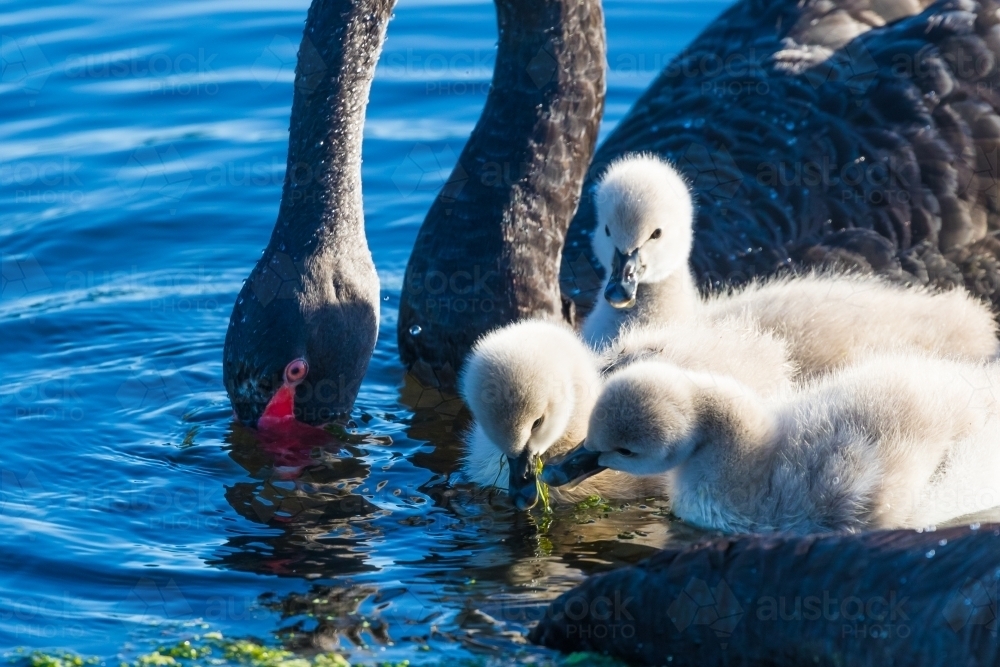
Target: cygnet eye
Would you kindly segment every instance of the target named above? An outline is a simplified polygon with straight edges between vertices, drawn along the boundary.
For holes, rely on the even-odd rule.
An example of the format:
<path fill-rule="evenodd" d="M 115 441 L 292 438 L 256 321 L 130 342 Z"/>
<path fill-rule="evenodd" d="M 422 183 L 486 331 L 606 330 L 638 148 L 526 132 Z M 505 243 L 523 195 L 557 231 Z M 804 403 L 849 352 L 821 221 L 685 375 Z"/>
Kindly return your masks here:
<path fill-rule="evenodd" d="M 608 226 L 606 224 L 605 229 L 606 236 L 610 237 L 610 231 Z"/>
<path fill-rule="evenodd" d="M 631 457 L 634 453 L 634 452 L 626 448 L 619 448 L 615 451 L 621 455 L 627 457 Z"/>
<path fill-rule="evenodd" d="M 286 382 L 295 383 L 302 381 L 306 376 L 308 372 L 308 363 L 302 358 L 294 360 L 287 365 L 284 372 L 284 375 Z"/>
<path fill-rule="evenodd" d="M 544 417 L 544 416 L 537 418 L 532 424 L 531 428 L 532 432 L 536 431 L 541 425 L 543 423 Z"/>
<path fill-rule="evenodd" d="M 658 227 L 652 234 L 649 239 L 653 240 L 658 239 L 662 234 L 662 230 Z"/>

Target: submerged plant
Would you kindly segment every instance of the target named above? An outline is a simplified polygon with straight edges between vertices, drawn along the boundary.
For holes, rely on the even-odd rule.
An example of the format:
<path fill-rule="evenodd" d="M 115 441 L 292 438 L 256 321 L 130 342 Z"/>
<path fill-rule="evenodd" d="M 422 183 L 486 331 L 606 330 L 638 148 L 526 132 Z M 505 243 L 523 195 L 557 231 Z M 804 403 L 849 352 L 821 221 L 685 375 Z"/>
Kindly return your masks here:
<path fill-rule="evenodd" d="M 549 487 L 545 482 L 543 482 L 541 477 L 544 464 L 540 458 L 535 458 L 535 480 L 538 496 L 542 504 L 542 509 L 545 514 L 551 514 L 550 492 Z"/>
<path fill-rule="evenodd" d="M 97 658 L 87 657 L 83 657 L 71 652 L 67 651 L 58 652 L 49 654 L 41 651 L 35 651 L 27 656 L 27 664 L 31 667 L 85 667 L 89 665 L 95 665 L 99 662 Z"/>

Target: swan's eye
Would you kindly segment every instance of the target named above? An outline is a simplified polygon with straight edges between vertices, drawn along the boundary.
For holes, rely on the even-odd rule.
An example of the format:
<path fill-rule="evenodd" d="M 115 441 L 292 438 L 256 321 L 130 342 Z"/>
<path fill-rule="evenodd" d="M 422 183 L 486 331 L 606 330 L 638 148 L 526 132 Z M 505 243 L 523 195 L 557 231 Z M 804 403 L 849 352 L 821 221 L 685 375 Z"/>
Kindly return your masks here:
<path fill-rule="evenodd" d="M 662 230 L 658 227 L 652 234 L 650 238 L 650 239 L 654 240 L 659 238 L 662 234 Z"/>
<path fill-rule="evenodd" d="M 606 236 L 610 237 L 610 231 L 608 226 L 606 224 L 605 229 Z"/>
<path fill-rule="evenodd" d="M 532 424 L 531 428 L 532 432 L 536 431 L 541 425 L 543 423 L 544 417 L 544 416 L 537 418 Z"/>
<path fill-rule="evenodd" d="M 632 456 L 634 452 L 626 448 L 619 448 L 615 451 L 621 455 L 626 457 L 630 457 Z"/>
<path fill-rule="evenodd" d="M 305 378 L 308 372 L 308 363 L 303 359 L 296 359 L 289 363 L 286 367 L 284 374 L 286 382 L 293 383 L 299 382 Z"/>

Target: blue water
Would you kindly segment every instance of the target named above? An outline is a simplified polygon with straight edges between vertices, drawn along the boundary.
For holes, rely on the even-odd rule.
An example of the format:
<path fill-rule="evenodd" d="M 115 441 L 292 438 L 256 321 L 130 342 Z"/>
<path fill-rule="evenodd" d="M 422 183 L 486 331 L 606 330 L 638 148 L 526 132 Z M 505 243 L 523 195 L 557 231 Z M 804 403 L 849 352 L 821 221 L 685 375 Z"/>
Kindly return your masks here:
<path fill-rule="evenodd" d="M 637 560 L 680 533 L 663 518 L 658 504 L 599 510 L 560 509 L 552 518 L 514 513 L 499 500 L 449 482 L 458 452 L 456 405 L 405 381 L 395 348 L 396 307 L 406 259 L 425 212 L 456 159 L 484 103 L 494 58 L 495 27 L 492 3 L 455 0 L 400 0 L 372 92 L 365 135 L 363 180 L 367 232 L 383 288 L 382 332 L 354 413 L 360 435 L 342 449 L 317 450 L 298 462 L 274 458 L 234 424 L 221 380 L 221 350 L 232 302 L 268 237 L 280 200 L 295 56 L 307 2 L 230 1 L 60 2 L 9 0 L 0 8 L 0 246 L 3 276 L 0 327 L 0 651 L 17 647 L 72 650 L 109 659 L 128 659 L 162 642 L 209 630 L 298 647 L 338 648 L 355 661 L 482 655 L 546 657 L 517 639 L 542 603 L 594 571 Z M 725 7 L 724 3 L 606 0 L 610 73 L 605 135 L 661 67 Z"/>

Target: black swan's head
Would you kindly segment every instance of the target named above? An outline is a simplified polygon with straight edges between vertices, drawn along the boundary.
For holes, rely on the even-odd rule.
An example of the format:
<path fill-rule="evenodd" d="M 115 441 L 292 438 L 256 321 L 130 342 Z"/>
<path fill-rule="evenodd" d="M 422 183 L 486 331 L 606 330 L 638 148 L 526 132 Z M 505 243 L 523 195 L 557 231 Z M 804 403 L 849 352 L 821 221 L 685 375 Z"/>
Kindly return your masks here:
<path fill-rule="evenodd" d="M 260 261 L 241 291 L 233 310 L 224 348 L 223 379 L 237 418 L 245 424 L 256 425 L 268 404 L 287 380 L 289 369 L 296 373 L 294 413 L 297 420 L 314 425 L 324 424 L 349 411 L 355 400 L 375 342 L 378 324 L 377 304 L 378 284 L 374 276 L 361 276 L 364 289 L 342 283 L 336 287 L 319 290 L 315 284 L 332 282 L 330 275 L 316 281 L 286 255 L 269 252 Z M 359 267 L 360 271 L 375 273 L 368 267 Z"/>

